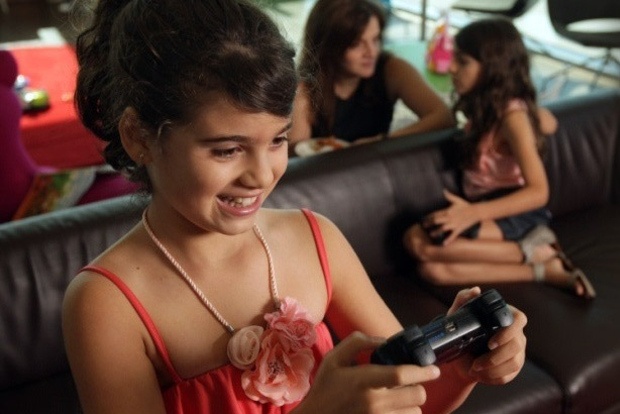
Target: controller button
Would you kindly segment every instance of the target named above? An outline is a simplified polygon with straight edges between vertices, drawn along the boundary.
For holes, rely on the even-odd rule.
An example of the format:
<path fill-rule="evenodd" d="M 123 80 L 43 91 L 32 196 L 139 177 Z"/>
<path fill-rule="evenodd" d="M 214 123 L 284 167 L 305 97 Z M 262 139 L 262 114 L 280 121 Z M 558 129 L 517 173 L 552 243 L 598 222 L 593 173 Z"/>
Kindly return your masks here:
<path fill-rule="evenodd" d="M 453 332 L 457 330 L 457 327 L 454 321 L 449 321 L 449 322 L 445 324 L 444 329 L 449 333 Z"/>

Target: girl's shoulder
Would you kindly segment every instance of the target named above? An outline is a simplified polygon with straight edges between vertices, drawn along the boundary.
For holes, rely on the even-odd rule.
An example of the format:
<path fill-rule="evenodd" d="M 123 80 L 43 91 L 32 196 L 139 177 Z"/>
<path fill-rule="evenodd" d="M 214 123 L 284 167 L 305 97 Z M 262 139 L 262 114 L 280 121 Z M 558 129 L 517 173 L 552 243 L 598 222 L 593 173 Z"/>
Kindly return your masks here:
<path fill-rule="evenodd" d="M 330 241 L 339 240 L 341 231 L 338 228 L 330 219 L 319 213 L 306 209 L 303 211 L 300 209 L 274 209 L 264 208 L 258 225 L 273 236 L 284 240 L 288 240 L 288 244 L 292 247 L 294 245 L 306 245 L 310 244 L 314 245 L 318 239 L 329 244 Z"/>
<path fill-rule="evenodd" d="M 318 225 L 320 229 L 333 225 L 331 221 L 322 215 L 309 209 L 291 209 L 263 208 L 261 217 L 258 223 L 259 225 L 269 229 L 273 232 L 282 232 L 288 234 L 298 234 L 305 231 L 308 232 L 311 230 L 313 220 Z"/>

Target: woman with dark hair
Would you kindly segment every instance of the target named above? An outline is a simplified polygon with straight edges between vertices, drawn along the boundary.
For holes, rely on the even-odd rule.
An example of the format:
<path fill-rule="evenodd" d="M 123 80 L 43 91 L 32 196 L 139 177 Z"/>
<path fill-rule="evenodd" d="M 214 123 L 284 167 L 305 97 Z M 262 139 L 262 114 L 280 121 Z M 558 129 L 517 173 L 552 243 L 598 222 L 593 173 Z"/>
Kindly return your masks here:
<path fill-rule="evenodd" d="M 262 10 L 246 0 L 100 0 L 91 27 L 78 38 L 77 49 L 80 68 L 76 99 L 83 122 L 108 144 L 105 155 L 109 163 L 142 183 L 151 197 L 139 223 L 80 272 L 69 286 L 64 300 L 63 329 L 67 354 L 84 413 L 295 413 L 402 412 L 425 404 L 429 412 L 443 412 L 459 405 L 477 382 L 504 383 L 515 377 L 524 363 L 526 316 L 514 309 L 515 323 L 492 338 L 496 346 L 491 353 L 477 359 L 463 357 L 439 371 L 438 367 L 351 365 L 402 328 L 373 287 L 354 251 L 331 220 L 309 211 L 265 209 L 261 206 L 287 168 L 287 135 L 297 82 L 293 50 Z M 474 287 L 458 293 L 454 307 L 481 292 Z M 335 348 L 325 320 L 342 341 Z"/>
<path fill-rule="evenodd" d="M 426 82 L 417 70 L 403 59 L 382 50 L 382 39 L 386 21 L 382 6 L 372 0 L 318 0 L 311 11 L 306 23 L 303 46 L 298 69 L 301 80 L 294 107 L 293 124 L 290 135 L 293 143 L 310 138 L 333 137 L 352 142 L 369 142 L 450 127 L 455 123 L 448 107 Z M 389 131 L 396 102 L 400 100 L 419 117 L 417 121 L 393 131 Z"/>
<path fill-rule="evenodd" d="M 548 226 L 551 216 L 546 207 L 549 195 L 547 177 L 541 157 L 545 136 L 554 132 L 557 126 L 556 118 L 547 110 L 537 106 L 535 89 L 530 78 L 529 55 L 515 26 L 506 18 L 477 20 L 461 29 L 455 38 L 456 48 L 451 68 L 454 90 L 459 95 L 454 109 L 463 113 L 468 120 L 465 128 L 467 139 L 464 144 L 463 198 L 445 190 L 445 196 L 449 205 L 428 215 L 421 224 L 414 225 L 405 236 L 405 245 L 420 262 L 420 273 L 431 282 L 442 285 L 476 283 L 538 281 L 560 287 L 586 299 L 594 298 L 595 291 L 582 271 L 574 266 L 559 247 L 555 235 Z"/>

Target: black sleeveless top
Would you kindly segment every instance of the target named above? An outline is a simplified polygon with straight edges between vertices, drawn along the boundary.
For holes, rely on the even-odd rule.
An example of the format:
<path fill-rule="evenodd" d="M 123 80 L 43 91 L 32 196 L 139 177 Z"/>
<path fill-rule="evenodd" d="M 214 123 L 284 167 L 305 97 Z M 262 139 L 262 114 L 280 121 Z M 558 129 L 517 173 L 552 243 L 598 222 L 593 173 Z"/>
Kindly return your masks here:
<path fill-rule="evenodd" d="M 385 76 L 385 64 L 390 58 L 389 54 L 382 53 L 377 62 L 376 70 L 371 78 L 361 80 L 356 90 L 349 99 L 343 100 L 336 97 L 336 111 L 334 125 L 331 131 L 325 119 L 319 116 L 312 126 L 312 137 L 324 137 L 333 135 L 338 138 L 351 142 L 359 138 L 368 137 L 388 132 L 393 116 L 395 102 L 388 97 Z"/>

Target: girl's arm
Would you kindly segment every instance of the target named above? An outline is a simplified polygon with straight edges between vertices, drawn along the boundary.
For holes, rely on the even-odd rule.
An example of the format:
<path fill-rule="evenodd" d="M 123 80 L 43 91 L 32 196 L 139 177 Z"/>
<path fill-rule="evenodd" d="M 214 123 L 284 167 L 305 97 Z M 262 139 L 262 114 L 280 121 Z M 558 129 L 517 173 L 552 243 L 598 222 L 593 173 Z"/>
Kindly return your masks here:
<path fill-rule="evenodd" d="M 102 277 L 82 273 L 74 279 L 67 290 L 63 305 L 63 335 L 71 369 L 79 394 L 82 408 L 86 414 L 159 413 L 164 414 L 165 410 L 158 382 L 152 362 L 145 352 L 147 332 L 138 316 L 120 291 L 111 283 Z"/>
<path fill-rule="evenodd" d="M 549 194 L 547 178 L 543 163 L 536 146 L 534 132 L 525 111 L 512 111 L 506 115 L 500 127 L 499 133 L 503 136 L 521 169 L 525 183 L 522 188 L 506 196 L 488 202 L 478 203 L 479 219 L 485 220 L 511 216 L 536 209 L 546 205 Z"/>
<path fill-rule="evenodd" d="M 550 135 L 554 134 L 557 130 L 558 124 L 557 118 L 547 109 L 539 106 L 537 110 L 540 124 L 541 131 L 543 135 Z"/>
<path fill-rule="evenodd" d="M 456 124 L 453 115 L 450 109 L 416 69 L 403 59 L 392 55 L 386 63 L 385 74 L 388 92 L 390 96 L 396 99 L 401 99 L 406 106 L 417 115 L 418 120 L 404 127 L 390 133 L 390 137 L 398 137 L 411 134 L 420 133 L 452 127 Z"/>
<path fill-rule="evenodd" d="M 449 207 L 431 213 L 427 218 L 429 223 L 441 225 L 441 230 L 451 232 L 443 244 L 449 244 L 466 229 L 478 222 L 512 216 L 536 209 L 546 205 L 549 193 L 546 173 L 535 142 L 534 130 L 525 111 L 510 111 L 503 119 L 498 132 L 505 141 L 520 167 L 525 183 L 521 188 L 505 196 L 493 200 L 471 203 L 453 194 L 446 192 L 446 198 L 451 203 Z"/>
<path fill-rule="evenodd" d="M 333 297 L 326 315 L 326 319 L 339 338 L 345 339 L 328 356 L 323 364 L 314 386 L 302 407 L 311 407 L 316 400 L 326 401 L 326 394 L 333 396 L 346 408 L 339 412 L 357 412 L 351 408 L 360 401 L 388 408 L 377 412 L 391 412 L 399 407 L 411 407 L 425 402 L 414 398 L 421 389 L 420 385 L 436 378 L 437 372 L 434 366 L 424 368 L 412 365 L 382 366 L 367 364 L 352 366 L 353 361 L 358 360 L 360 352 L 365 355 L 367 362 L 370 351 L 383 342 L 366 336 L 386 338 L 403 329 L 401 325 L 374 288 L 363 267 L 350 245 L 333 223 L 317 214 L 325 243 L 332 277 Z M 443 413 L 458 406 L 471 393 L 475 380 L 447 372 L 432 387 L 437 390 L 427 395 L 425 413 Z M 365 334 L 353 334 L 357 330 Z M 324 404 L 321 412 L 327 412 Z"/>

